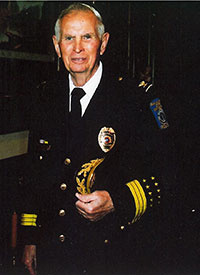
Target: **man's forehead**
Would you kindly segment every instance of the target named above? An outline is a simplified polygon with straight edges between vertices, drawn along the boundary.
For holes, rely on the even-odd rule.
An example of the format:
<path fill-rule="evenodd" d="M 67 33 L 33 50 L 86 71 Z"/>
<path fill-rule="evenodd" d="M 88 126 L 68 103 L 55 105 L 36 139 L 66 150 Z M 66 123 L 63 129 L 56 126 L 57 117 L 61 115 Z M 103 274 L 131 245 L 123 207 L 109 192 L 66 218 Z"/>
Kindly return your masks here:
<path fill-rule="evenodd" d="M 63 33 L 74 32 L 79 31 L 83 32 L 83 34 L 87 33 L 94 34 L 97 32 L 97 21 L 98 21 L 95 15 L 90 11 L 74 11 L 64 16 L 61 20 L 61 28 Z"/>

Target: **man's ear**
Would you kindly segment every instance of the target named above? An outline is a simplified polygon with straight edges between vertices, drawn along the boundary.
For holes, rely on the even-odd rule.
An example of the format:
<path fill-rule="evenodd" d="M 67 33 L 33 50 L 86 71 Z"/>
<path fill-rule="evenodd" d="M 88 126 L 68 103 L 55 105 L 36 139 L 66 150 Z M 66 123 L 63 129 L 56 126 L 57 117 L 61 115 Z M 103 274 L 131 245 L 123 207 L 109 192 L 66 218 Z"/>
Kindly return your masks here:
<path fill-rule="evenodd" d="M 59 58 L 61 57 L 61 53 L 59 44 L 57 40 L 57 38 L 54 34 L 53 37 L 52 37 L 55 50 Z"/>
<path fill-rule="evenodd" d="M 104 55 L 103 54 L 105 51 L 108 43 L 109 37 L 110 36 L 108 32 L 107 32 L 103 34 L 102 39 L 100 50 L 100 55 Z"/>

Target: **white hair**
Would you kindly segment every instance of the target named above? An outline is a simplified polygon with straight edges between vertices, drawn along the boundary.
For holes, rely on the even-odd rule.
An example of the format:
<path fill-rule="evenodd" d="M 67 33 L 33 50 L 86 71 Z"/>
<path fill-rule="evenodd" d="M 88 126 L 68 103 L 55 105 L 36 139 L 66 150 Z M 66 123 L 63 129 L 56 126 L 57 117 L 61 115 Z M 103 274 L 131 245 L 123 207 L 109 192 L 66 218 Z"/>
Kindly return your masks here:
<path fill-rule="evenodd" d="M 63 10 L 60 14 L 55 24 L 55 34 L 58 42 L 59 41 L 60 41 L 61 34 L 61 30 L 60 27 L 62 18 L 68 14 L 72 13 L 74 11 L 91 11 L 96 17 L 98 21 L 97 26 L 97 30 L 100 41 L 105 31 L 105 26 L 104 26 L 102 18 L 100 14 L 97 10 L 90 6 L 84 3 L 75 3 L 71 5 L 68 8 Z"/>

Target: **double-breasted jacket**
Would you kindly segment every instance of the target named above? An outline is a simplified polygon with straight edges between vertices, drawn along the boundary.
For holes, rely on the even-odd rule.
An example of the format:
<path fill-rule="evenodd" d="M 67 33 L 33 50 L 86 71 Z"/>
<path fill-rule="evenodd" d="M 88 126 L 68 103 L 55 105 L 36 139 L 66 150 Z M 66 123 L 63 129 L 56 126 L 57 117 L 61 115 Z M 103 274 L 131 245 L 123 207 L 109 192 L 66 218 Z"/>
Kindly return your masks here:
<path fill-rule="evenodd" d="M 57 80 L 44 83 L 35 91 L 32 98 L 30 110 L 32 114 L 30 124 L 29 147 L 29 155 L 25 177 L 25 194 L 21 220 L 24 242 L 28 244 L 35 244 L 39 242 L 56 242 L 62 245 L 69 243 L 73 244 L 80 243 L 101 243 L 105 244 L 117 240 L 115 234 L 120 234 L 132 225 L 138 223 L 153 213 L 158 209 L 162 200 L 161 185 L 146 150 L 146 145 L 142 136 L 142 124 L 137 97 L 134 98 L 134 88 L 130 90 L 124 81 L 119 81 L 113 77 L 108 76 L 104 73 L 100 83 L 85 112 L 80 121 L 71 125 L 68 101 L 69 103 L 68 79 L 67 75 Z M 113 201 L 115 211 L 107 215 L 101 220 L 97 222 L 88 221 L 77 212 L 75 205 L 76 200 L 75 193 L 79 192 L 83 194 L 89 193 L 96 190 L 104 190 L 108 191 Z"/>

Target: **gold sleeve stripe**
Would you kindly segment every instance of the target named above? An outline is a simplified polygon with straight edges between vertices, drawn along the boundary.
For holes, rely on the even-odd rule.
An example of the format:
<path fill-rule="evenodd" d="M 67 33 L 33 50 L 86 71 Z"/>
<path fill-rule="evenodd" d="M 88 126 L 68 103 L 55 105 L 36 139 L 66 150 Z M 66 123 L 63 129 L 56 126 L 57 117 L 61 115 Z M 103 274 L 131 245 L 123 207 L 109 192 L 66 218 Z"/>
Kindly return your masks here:
<path fill-rule="evenodd" d="M 139 209 L 138 214 L 135 218 L 134 221 L 138 220 L 141 216 L 143 212 L 143 207 L 144 209 L 143 205 L 144 206 L 143 200 L 139 190 L 135 181 L 134 182 L 133 186 L 134 185 L 135 192 L 137 193 L 139 200 L 140 204 L 138 205 L 140 205 Z"/>
<path fill-rule="evenodd" d="M 136 210 L 135 213 L 135 217 L 134 218 L 138 216 L 139 212 L 140 205 L 139 204 L 139 198 L 138 200 L 137 193 L 135 191 L 134 186 L 133 188 L 132 182 L 128 182 L 130 183 L 127 183 L 127 185 L 129 188 L 134 198 Z"/>
<path fill-rule="evenodd" d="M 20 215 L 22 216 L 20 217 L 25 218 L 37 218 L 37 215 L 35 214 L 27 214 L 24 213 Z"/>
<path fill-rule="evenodd" d="M 35 222 L 21 222 L 21 225 L 24 226 L 32 226 L 36 227 L 37 226 Z"/>
<path fill-rule="evenodd" d="M 36 218 L 30 219 L 32 218 L 24 219 L 22 217 L 21 222 L 32 222 L 32 221 L 36 222 Z"/>
<path fill-rule="evenodd" d="M 37 218 L 37 215 L 35 214 L 22 214 L 21 217 L 21 225 L 24 226 L 35 226 L 35 227 L 37 226 L 36 222 Z"/>
<path fill-rule="evenodd" d="M 134 185 L 135 192 L 136 192 L 139 199 L 139 203 L 140 201 L 139 206 L 140 206 L 138 212 L 137 216 L 136 214 L 136 219 L 139 219 L 140 218 L 143 211 L 143 201 L 140 193 L 136 184 L 135 185 L 135 180 L 133 185 Z"/>
<path fill-rule="evenodd" d="M 143 210 L 143 201 L 137 186 L 135 183 L 135 180 L 132 184 L 132 181 L 131 184 L 133 187 L 133 189 L 137 195 L 139 203 L 139 207 L 137 212 L 136 215 L 137 219 L 139 219 L 141 215 L 141 213 Z"/>
<path fill-rule="evenodd" d="M 134 180 L 126 184 L 129 188 L 133 196 L 136 208 L 134 219 L 132 220 L 132 224 L 133 223 L 139 219 L 145 212 L 147 207 L 147 200 L 143 189 L 138 180 Z"/>
<path fill-rule="evenodd" d="M 139 190 L 143 203 L 143 210 L 141 214 L 141 216 L 145 213 L 147 206 L 147 200 L 143 189 L 138 180 L 134 180 L 134 181 L 137 186 L 137 187 Z"/>

